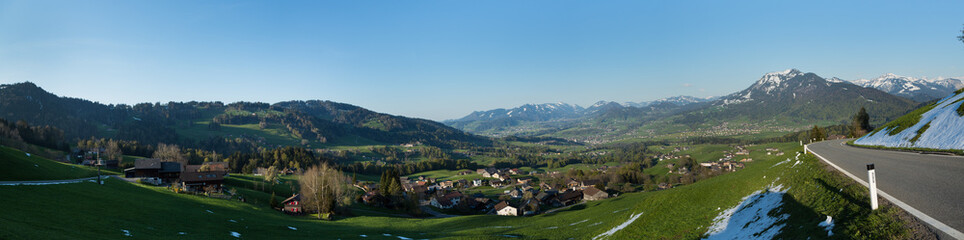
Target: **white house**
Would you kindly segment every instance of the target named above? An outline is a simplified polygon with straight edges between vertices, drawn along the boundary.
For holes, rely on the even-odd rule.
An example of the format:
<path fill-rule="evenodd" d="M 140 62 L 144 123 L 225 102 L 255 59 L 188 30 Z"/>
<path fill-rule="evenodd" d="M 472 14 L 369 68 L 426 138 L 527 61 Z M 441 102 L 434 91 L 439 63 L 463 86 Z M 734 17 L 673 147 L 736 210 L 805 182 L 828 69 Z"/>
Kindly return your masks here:
<path fill-rule="evenodd" d="M 502 201 L 494 207 L 494 209 L 498 215 L 507 216 L 518 216 L 519 214 L 519 209 L 515 207 L 509 205 L 507 201 Z"/>

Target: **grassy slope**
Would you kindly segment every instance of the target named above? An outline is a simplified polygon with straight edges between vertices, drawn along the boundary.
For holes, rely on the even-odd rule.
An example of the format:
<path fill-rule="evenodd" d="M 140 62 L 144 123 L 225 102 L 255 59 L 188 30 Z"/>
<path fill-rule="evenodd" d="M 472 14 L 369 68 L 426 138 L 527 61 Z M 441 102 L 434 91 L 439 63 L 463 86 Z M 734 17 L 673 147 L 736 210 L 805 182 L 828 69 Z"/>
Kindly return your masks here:
<path fill-rule="evenodd" d="M 886 130 L 889 135 L 894 135 L 918 123 L 923 114 L 929 111 L 939 104 L 935 103 L 919 108 L 888 123 L 882 126 L 877 128 L 874 133 L 881 131 Z"/>
<path fill-rule="evenodd" d="M 737 205 L 743 197 L 772 183 L 776 178 L 790 189 L 784 200 L 787 204 L 783 211 L 792 213 L 786 232 L 790 238 L 826 238 L 825 232 L 815 226 L 829 214 L 836 219 L 835 236 L 854 236 L 860 238 L 900 237 L 900 222 L 895 221 L 895 210 L 886 206 L 881 210 L 871 213 L 866 210 L 865 189 L 825 170 L 814 158 L 805 158 L 796 166 L 791 162 L 773 166 L 787 156 L 759 160 L 749 164 L 746 169 L 670 190 L 628 194 L 608 200 L 593 202 L 564 211 L 531 217 L 469 216 L 440 219 L 415 219 L 365 216 L 351 217 L 330 222 L 317 221 L 304 217 L 289 217 L 262 206 L 172 193 L 163 188 L 142 186 L 111 179 L 105 186 L 86 183 L 40 186 L 0 186 L 0 206 L 6 206 L 4 214 L 0 215 L 0 239 L 125 238 L 120 229 L 129 230 L 137 238 L 179 238 L 178 232 L 187 232 L 184 238 L 207 239 L 230 239 L 229 231 L 241 232 L 243 238 L 259 239 L 289 237 L 357 238 L 361 235 L 378 236 L 385 233 L 413 238 L 466 238 L 489 239 L 505 234 L 535 238 L 563 239 L 568 238 L 589 239 L 622 223 L 632 214 L 643 212 L 642 217 L 614 235 L 611 239 L 699 238 L 721 210 Z M 28 202 L 42 202 L 38 207 L 18 207 Z M 70 196 L 71 201 L 63 201 L 64 196 Z M 299 230 L 290 230 L 286 226 L 293 226 Z"/>
<path fill-rule="evenodd" d="M 29 157 L 22 151 L 4 146 L 0 146 L 0 181 L 35 180 L 53 180 L 82 178 L 96 176 L 96 168 L 85 167 L 57 162 L 34 155 Z"/>

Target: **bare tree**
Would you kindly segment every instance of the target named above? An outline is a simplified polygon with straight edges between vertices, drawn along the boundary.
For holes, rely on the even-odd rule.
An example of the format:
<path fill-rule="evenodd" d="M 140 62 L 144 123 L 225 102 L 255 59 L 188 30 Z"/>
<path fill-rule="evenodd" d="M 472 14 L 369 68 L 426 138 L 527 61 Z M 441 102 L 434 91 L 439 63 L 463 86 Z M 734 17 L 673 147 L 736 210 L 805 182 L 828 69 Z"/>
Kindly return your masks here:
<path fill-rule="evenodd" d="M 273 186 L 277 181 L 279 176 L 277 168 L 274 166 L 270 166 L 264 174 L 264 181 L 268 182 L 269 183 Z"/>
<path fill-rule="evenodd" d="M 181 163 L 182 167 L 187 165 L 187 160 L 184 156 L 179 147 L 179 146 L 173 144 L 167 145 L 169 144 L 160 143 L 154 153 L 153 157 L 161 160 L 167 162 L 176 162 Z"/>
<path fill-rule="evenodd" d="M 118 160 L 118 161 L 122 160 L 123 156 L 122 150 L 120 149 L 118 141 L 110 140 L 107 145 L 106 150 L 107 158 L 110 160 Z"/>
<path fill-rule="evenodd" d="M 301 192 L 301 200 L 305 203 L 304 207 L 309 210 L 319 213 L 318 218 L 321 219 L 322 214 L 328 213 L 332 213 L 339 204 L 343 205 L 349 203 L 350 199 L 350 192 L 347 187 L 347 177 L 339 171 L 324 163 L 318 166 L 314 166 L 305 171 L 300 178 Z"/>

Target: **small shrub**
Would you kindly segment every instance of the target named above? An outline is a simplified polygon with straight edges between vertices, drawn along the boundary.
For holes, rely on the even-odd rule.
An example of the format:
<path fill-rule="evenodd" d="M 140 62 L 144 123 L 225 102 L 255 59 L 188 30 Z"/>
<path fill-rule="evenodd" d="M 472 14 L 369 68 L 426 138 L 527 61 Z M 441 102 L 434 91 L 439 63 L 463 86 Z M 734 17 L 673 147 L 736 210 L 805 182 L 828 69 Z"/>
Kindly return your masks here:
<path fill-rule="evenodd" d="M 962 117 L 964 117 L 964 103 L 962 103 L 957 109 L 957 114 Z M 964 99 L 963 97 L 962 99 Z"/>
<path fill-rule="evenodd" d="M 910 140 L 911 143 L 916 143 L 916 141 L 918 141 L 920 137 L 929 127 L 931 122 L 929 122 L 916 131 L 917 134 L 911 139 Z"/>

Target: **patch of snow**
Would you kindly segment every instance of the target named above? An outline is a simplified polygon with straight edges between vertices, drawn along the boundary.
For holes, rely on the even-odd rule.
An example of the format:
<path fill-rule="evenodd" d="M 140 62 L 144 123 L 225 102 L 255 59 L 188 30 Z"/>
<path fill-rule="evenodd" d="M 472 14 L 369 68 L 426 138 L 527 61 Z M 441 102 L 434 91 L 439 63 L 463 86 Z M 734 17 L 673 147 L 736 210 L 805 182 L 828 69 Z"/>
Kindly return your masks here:
<path fill-rule="evenodd" d="M 29 153 L 25 153 L 27 157 L 30 157 L 32 155 Z"/>
<path fill-rule="evenodd" d="M 0 183 L 0 186 L 36 186 L 49 185 L 68 184 L 72 183 L 91 182 L 95 182 L 97 181 L 86 179 L 81 179 L 77 180 L 73 180 L 51 181 L 27 181 L 23 182 L 5 183 Z M 104 179 L 109 178 L 109 176 L 105 176 Z"/>
<path fill-rule="evenodd" d="M 794 167 L 801 163 L 802 162 L 798 160 L 790 167 Z"/>
<path fill-rule="evenodd" d="M 589 219 L 585 219 L 583 220 L 578 222 L 572 223 L 569 225 L 572 226 L 582 223 L 589 221 Z"/>
<path fill-rule="evenodd" d="M 412 240 L 412 238 L 409 238 L 401 236 L 395 236 L 398 238 L 402 240 Z"/>
<path fill-rule="evenodd" d="M 760 89 L 764 91 L 768 94 L 772 91 L 779 87 L 785 81 L 798 76 L 803 75 L 803 73 L 798 70 L 794 69 L 789 69 L 779 72 L 773 72 L 765 74 L 763 77 L 754 84 L 753 88 Z"/>
<path fill-rule="evenodd" d="M 368 236 L 363 234 L 358 236 L 361 236 L 359 237 L 367 238 Z"/>
<path fill-rule="evenodd" d="M 783 227 L 784 224 L 777 223 L 788 218 L 789 214 L 784 214 L 777 216 L 769 216 L 768 213 L 778 208 L 782 205 L 782 198 L 786 191 L 781 191 L 783 186 L 779 185 L 765 192 L 761 191 L 756 191 L 745 197 L 741 203 L 734 207 L 723 211 L 714 220 L 714 224 L 710 226 L 707 232 L 709 236 L 705 239 L 771 239 L 775 237 Z"/>
<path fill-rule="evenodd" d="M 383 233 L 383 236 L 393 236 L 391 234 Z"/>
<path fill-rule="evenodd" d="M 297 230 L 297 228 L 296 227 L 288 226 L 287 227 L 288 229 L 293 230 Z"/>
<path fill-rule="evenodd" d="M 213 214 L 214 212 L 210 210 L 206 210 L 207 212 Z"/>
<path fill-rule="evenodd" d="M 556 229 L 559 227 L 555 226 L 551 226 L 544 229 L 552 230 L 550 229 Z"/>
<path fill-rule="evenodd" d="M 232 219 L 230 220 L 229 221 L 229 222 L 236 223 L 237 223 L 237 221 Z"/>
<path fill-rule="evenodd" d="M 600 222 L 598 222 L 588 225 L 589 227 L 596 226 L 602 224 L 601 220 Z"/>
<path fill-rule="evenodd" d="M 788 158 L 785 160 L 777 163 L 772 166 L 771 167 L 771 168 L 786 163 L 787 163 L 791 160 Z"/>
<path fill-rule="evenodd" d="M 630 208 L 623 208 L 625 209 L 616 210 L 611 213 L 617 213 L 619 212 L 628 210 Z"/>
<path fill-rule="evenodd" d="M 39 167 L 39 165 L 35 164 L 35 167 Z"/>
<path fill-rule="evenodd" d="M 629 219 L 621 224 L 613 228 L 608 231 L 594 237 L 593 240 L 599 239 L 605 237 L 611 236 L 617 232 L 617 231 L 621 230 L 629 225 L 639 218 L 643 213 L 644 212 L 639 212 L 641 213 L 631 215 L 630 219 Z"/>
<path fill-rule="evenodd" d="M 179 235 L 185 235 L 188 233 L 184 232 L 178 232 Z"/>
<path fill-rule="evenodd" d="M 833 234 L 832 230 L 834 226 L 833 218 L 831 216 L 827 216 L 826 220 L 819 223 L 818 226 L 823 227 L 828 232 L 828 236 L 832 236 Z"/>
<path fill-rule="evenodd" d="M 121 229 L 121 230 L 124 234 L 124 236 L 131 237 L 132 235 L 129 230 Z"/>
<path fill-rule="evenodd" d="M 241 234 L 237 232 L 232 231 L 231 230 L 230 235 L 236 238 L 240 238 L 241 236 Z"/>

